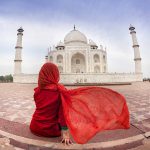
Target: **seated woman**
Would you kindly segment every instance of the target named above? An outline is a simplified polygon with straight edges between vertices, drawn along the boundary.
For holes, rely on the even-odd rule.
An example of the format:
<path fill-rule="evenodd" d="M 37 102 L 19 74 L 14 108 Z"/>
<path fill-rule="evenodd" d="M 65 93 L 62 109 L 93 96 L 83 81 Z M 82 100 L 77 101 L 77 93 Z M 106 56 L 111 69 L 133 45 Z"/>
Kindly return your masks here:
<path fill-rule="evenodd" d="M 55 87 L 53 88 L 54 80 L 58 80 L 59 73 L 57 68 L 55 65 L 48 63 L 41 68 L 39 75 L 38 83 L 38 87 L 34 89 L 35 93 L 34 94 L 34 98 L 36 106 L 36 109 L 33 115 L 30 125 L 30 129 L 32 132 L 33 133 L 39 136 L 50 137 L 56 137 L 61 136 L 61 132 L 62 134 L 62 142 L 64 142 L 66 144 L 71 144 L 72 142 L 70 139 L 70 137 L 67 125 L 66 124 L 63 112 L 62 104 L 60 94 L 58 91 L 59 90 Z M 49 87 L 50 84 L 50 89 Z"/>
<path fill-rule="evenodd" d="M 69 132 L 70 132 L 73 138 L 76 142 L 81 144 L 86 143 L 90 139 L 97 133 L 104 130 L 124 129 L 128 129 L 130 127 L 129 120 L 129 113 L 125 98 L 120 94 L 110 89 L 99 87 L 87 87 L 68 90 L 62 85 L 58 83 L 59 81 L 59 72 L 57 66 L 51 63 L 45 63 L 42 67 L 39 73 L 38 86 L 35 90 L 34 97 L 36 108 L 31 121 L 30 128 L 33 133 L 40 136 L 50 137 L 54 137 L 61 136 L 62 132 L 62 142 L 68 145 L 72 143 Z"/>

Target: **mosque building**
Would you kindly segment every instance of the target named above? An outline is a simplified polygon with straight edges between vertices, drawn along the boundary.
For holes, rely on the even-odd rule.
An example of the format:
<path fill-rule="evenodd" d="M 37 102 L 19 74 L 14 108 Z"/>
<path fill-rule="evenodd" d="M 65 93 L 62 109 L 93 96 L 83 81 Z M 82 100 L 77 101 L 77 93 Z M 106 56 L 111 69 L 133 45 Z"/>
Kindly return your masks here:
<path fill-rule="evenodd" d="M 88 40 L 86 36 L 81 32 L 74 27 L 74 29 L 68 33 L 65 37 L 63 42 L 60 41 L 54 48 L 49 51 L 45 58 L 46 63 L 47 62 L 51 62 L 57 65 L 60 73 L 60 82 L 66 84 L 76 84 L 80 83 L 84 84 L 91 83 L 89 84 L 96 83 L 106 83 L 131 82 L 142 81 L 141 60 L 138 42 L 137 41 L 135 29 L 132 25 L 129 29 L 132 37 L 134 53 L 135 59 L 134 57 L 135 65 L 135 72 L 133 73 L 109 73 L 108 71 L 107 56 L 106 48 L 105 50 L 102 45 L 98 46 L 93 40 Z M 14 74 L 14 82 L 23 83 L 37 83 L 38 74 L 26 74 L 22 73 L 22 42 L 23 30 L 24 29 L 20 28 L 16 31 L 18 31 L 17 36 L 18 36 L 17 41 L 16 48 L 15 46 L 16 51 L 14 63 L 15 63 Z"/>

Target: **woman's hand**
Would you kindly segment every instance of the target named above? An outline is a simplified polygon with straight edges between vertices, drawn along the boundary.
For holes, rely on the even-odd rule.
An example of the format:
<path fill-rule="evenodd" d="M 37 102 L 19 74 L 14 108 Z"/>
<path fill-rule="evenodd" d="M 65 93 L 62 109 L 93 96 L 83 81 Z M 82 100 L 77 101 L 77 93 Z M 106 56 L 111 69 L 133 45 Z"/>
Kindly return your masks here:
<path fill-rule="evenodd" d="M 69 146 L 69 145 L 73 144 L 70 138 L 70 135 L 69 130 L 62 130 L 62 139 L 61 143 L 65 143 L 64 144 Z"/>

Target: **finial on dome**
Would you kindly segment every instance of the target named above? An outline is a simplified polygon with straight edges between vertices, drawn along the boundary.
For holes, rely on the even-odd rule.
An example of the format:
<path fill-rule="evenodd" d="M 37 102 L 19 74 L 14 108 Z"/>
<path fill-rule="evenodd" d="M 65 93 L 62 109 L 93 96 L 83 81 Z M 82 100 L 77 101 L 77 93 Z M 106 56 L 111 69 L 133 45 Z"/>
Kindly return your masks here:
<path fill-rule="evenodd" d="M 76 30 L 75 24 L 74 26 L 74 30 Z"/>

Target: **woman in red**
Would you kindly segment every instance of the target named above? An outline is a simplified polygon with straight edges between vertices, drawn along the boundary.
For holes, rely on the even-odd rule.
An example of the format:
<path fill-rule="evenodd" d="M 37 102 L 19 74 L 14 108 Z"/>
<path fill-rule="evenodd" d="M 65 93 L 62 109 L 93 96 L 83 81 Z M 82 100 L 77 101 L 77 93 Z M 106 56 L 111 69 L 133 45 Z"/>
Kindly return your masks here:
<path fill-rule="evenodd" d="M 73 142 L 71 142 L 68 130 L 63 113 L 62 103 L 61 101 L 60 94 L 58 91 L 57 87 L 55 86 L 55 82 L 58 82 L 59 78 L 59 72 L 57 68 L 54 64 L 48 63 L 44 65 L 43 66 L 40 71 L 39 76 L 38 83 L 38 87 L 34 89 L 35 93 L 34 94 L 34 98 L 36 106 L 36 109 L 34 113 L 30 124 L 30 128 L 33 133 L 40 136 L 49 137 L 54 137 L 61 136 L 61 132 L 62 134 L 62 142 L 65 142 L 65 144 L 69 144 Z"/>
<path fill-rule="evenodd" d="M 59 81 L 59 72 L 57 66 L 51 63 L 47 63 L 42 66 L 39 75 L 38 86 L 35 90 L 34 98 L 36 106 L 36 109 L 33 115 L 32 120 L 30 126 L 31 131 L 35 134 L 41 136 L 49 137 L 53 137 L 60 136 L 62 130 L 62 141 L 66 144 L 72 143 L 71 142 L 68 130 L 76 142 L 81 144 L 85 143 L 90 139 L 97 133 L 104 130 L 123 129 L 127 129 L 130 127 L 129 120 L 129 113 L 127 105 L 124 97 L 120 94 L 110 89 L 99 87 L 87 87 L 68 90 L 62 85 L 58 83 Z"/>

